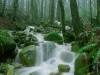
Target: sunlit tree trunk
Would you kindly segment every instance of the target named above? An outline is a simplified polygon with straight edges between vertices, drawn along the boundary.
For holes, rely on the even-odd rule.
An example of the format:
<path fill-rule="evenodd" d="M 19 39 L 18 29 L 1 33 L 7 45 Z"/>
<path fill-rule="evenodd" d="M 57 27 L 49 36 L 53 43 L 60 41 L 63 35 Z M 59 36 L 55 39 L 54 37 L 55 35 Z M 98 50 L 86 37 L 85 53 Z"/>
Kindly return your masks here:
<path fill-rule="evenodd" d="M 76 35 L 80 34 L 83 30 L 83 27 L 80 21 L 78 9 L 76 0 L 70 0 L 70 6 L 72 18 L 72 24 L 74 29 L 75 35 Z"/>
<path fill-rule="evenodd" d="M 61 18 L 62 30 L 63 38 L 65 39 L 65 13 L 63 4 L 62 0 L 59 0 L 61 12 Z M 66 40 L 64 40 L 64 41 L 65 41 Z"/>

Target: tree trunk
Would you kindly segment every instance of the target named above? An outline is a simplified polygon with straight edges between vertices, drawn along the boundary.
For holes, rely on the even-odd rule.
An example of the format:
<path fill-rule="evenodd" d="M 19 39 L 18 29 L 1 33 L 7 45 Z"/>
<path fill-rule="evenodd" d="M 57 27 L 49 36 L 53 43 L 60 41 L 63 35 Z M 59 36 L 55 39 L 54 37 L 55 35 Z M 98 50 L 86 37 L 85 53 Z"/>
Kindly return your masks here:
<path fill-rule="evenodd" d="M 31 16 L 32 14 L 31 18 L 33 22 L 34 18 L 34 8 L 33 10 L 34 6 L 34 2 L 33 4 L 34 0 L 31 0 Z"/>
<path fill-rule="evenodd" d="M 43 2 L 45 1 L 41 0 L 41 19 L 43 19 L 43 8 L 44 10 L 43 5 L 44 3 Z"/>
<path fill-rule="evenodd" d="M 100 22 L 100 0 L 97 0 L 97 14 L 96 19 L 98 25 Z"/>
<path fill-rule="evenodd" d="M 57 20 L 60 21 L 60 17 L 61 19 L 60 15 L 61 17 L 60 13 L 61 15 L 60 10 L 60 4 L 58 0 L 57 7 Z"/>
<path fill-rule="evenodd" d="M 90 24 L 92 25 L 92 11 L 91 0 L 90 1 L 90 21 L 91 23 Z"/>
<path fill-rule="evenodd" d="M 51 3 L 51 11 L 50 22 L 52 26 L 54 20 L 54 16 L 55 4 L 55 2 L 54 4 L 55 0 L 52 0 Z"/>
<path fill-rule="evenodd" d="M 63 38 L 65 39 L 65 13 L 63 4 L 62 0 L 59 0 L 61 12 L 61 18 L 62 30 Z M 64 40 L 64 41 L 65 41 L 66 40 Z"/>
<path fill-rule="evenodd" d="M 14 0 L 13 7 L 13 21 L 14 21 L 18 20 L 16 19 L 17 15 L 18 5 L 18 0 Z"/>
<path fill-rule="evenodd" d="M 72 18 L 72 24 L 74 29 L 75 35 L 76 35 L 80 34 L 83 30 L 83 27 L 80 21 L 78 9 L 76 0 L 70 0 L 70 6 Z"/>
<path fill-rule="evenodd" d="M 3 6 L 2 10 L 1 15 L 3 18 L 4 14 L 6 4 L 6 0 L 4 0 L 3 5 Z"/>

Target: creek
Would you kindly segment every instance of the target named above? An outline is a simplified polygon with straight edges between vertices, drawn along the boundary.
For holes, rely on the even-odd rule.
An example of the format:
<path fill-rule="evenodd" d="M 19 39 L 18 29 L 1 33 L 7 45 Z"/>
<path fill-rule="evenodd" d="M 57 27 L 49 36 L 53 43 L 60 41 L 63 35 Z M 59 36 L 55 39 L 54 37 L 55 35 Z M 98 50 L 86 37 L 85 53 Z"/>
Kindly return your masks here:
<path fill-rule="evenodd" d="M 31 31 L 29 30 L 33 28 L 34 30 L 34 27 L 29 27 L 25 30 L 26 34 L 31 34 L 36 36 L 39 42 L 39 44 L 40 45 L 36 46 L 37 50 L 37 57 L 35 66 L 29 67 L 24 67 L 24 66 L 19 69 L 17 69 L 15 70 L 15 74 L 13 75 L 59 75 L 55 73 L 59 73 L 58 66 L 60 64 L 69 65 L 70 69 L 70 70 L 69 72 L 65 72 L 60 75 L 74 75 L 74 64 L 75 60 L 76 56 L 75 58 L 75 53 L 71 52 L 71 45 L 72 44 L 68 43 L 61 45 L 56 44 L 58 43 L 54 43 L 49 41 L 45 41 L 43 37 L 43 34 L 38 34 L 40 33 L 34 34 L 32 32 L 28 32 Z M 15 61 L 15 62 L 20 63 L 20 60 L 18 54 L 17 55 Z M 19 53 L 21 50 L 22 49 L 18 49 Z M 45 52 L 44 47 L 45 45 L 46 50 Z M 55 74 L 52 74 L 53 73 Z"/>

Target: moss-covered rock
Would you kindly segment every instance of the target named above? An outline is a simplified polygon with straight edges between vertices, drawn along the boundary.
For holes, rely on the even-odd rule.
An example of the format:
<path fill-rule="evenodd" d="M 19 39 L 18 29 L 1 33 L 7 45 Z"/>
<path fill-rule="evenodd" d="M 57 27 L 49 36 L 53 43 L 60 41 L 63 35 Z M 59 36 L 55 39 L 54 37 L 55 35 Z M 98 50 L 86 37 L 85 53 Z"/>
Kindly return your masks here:
<path fill-rule="evenodd" d="M 19 54 L 20 59 L 22 64 L 25 66 L 34 66 L 36 62 L 37 53 L 36 50 L 36 46 L 32 45 L 28 46 L 22 49 L 22 50 Z"/>
<path fill-rule="evenodd" d="M 69 65 L 59 64 L 58 67 L 59 72 L 69 72 L 70 70 L 70 66 Z"/>
<path fill-rule="evenodd" d="M 88 73 L 87 62 L 85 61 L 87 61 L 85 53 L 80 54 L 76 59 L 75 62 L 75 71 L 74 75 L 86 75 Z"/>
<path fill-rule="evenodd" d="M 24 43 L 25 43 L 25 46 L 32 45 L 38 45 L 38 39 L 34 36 L 30 34 L 29 36 L 28 34 L 28 39 L 26 39 Z"/>
<path fill-rule="evenodd" d="M 61 37 L 58 33 L 54 32 L 53 32 L 46 34 L 44 37 L 44 39 L 48 41 L 52 41 L 59 44 L 63 44 L 63 40 L 62 35 Z"/>
<path fill-rule="evenodd" d="M 74 41 L 72 44 L 72 52 L 76 52 L 80 49 L 79 44 L 78 42 Z"/>
<path fill-rule="evenodd" d="M 13 53 L 16 47 L 16 43 L 15 42 L 10 36 L 7 30 L 0 30 L 0 61 L 4 61 L 8 58 L 15 58 L 15 57 L 14 53 Z"/>

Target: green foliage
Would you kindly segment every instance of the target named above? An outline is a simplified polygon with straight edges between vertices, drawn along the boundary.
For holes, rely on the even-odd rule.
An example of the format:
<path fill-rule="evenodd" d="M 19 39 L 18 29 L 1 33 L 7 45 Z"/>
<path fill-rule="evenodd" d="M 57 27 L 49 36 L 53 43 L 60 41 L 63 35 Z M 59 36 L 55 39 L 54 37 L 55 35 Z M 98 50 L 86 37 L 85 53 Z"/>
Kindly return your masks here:
<path fill-rule="evenodd" d="M 94 46 L 95 48 L 97 44 L 94 43 L 83 47 L 78 50 L 77 54 L 79 54 L 83 52 L 93 48 Z"/>
<path fill-rule="evenodd" d="M 92 68 L 90 69 L 93 69 L 94 64 L 92 63 L 98 63 L 98 61 L 100 54 L 100 41 L 98 37 L 99 36 L 96 36 L 94 32 L 90 31 L 91 32 L 85 32 L 87 31 L 84 32 L 79 35 L 79 39 L 81 42 L 82 44 L 83 42 L 83 46 L 79 49 L 77 53 L 76 52 L 77 55 L 84 52 L 87 54 L 88 64 L 87 66 L 80 69 L 79 72 L 83 72 L 89 67 L 90 67 L 91 64 Z M 96 67 L 98 66 L 95 66 L 95 69 L 93 70 L 98 69 Z M 93 71 L 93 72 L 94 72 L 94 71 Z"/>
<path fill-rule="evenodd" d="M 0 30 L 0 40 L 1 38 L 0 42 L 2 42 L 3 40 L 4 44 L 6 44 L 7 38 L 8 37 L 9 37 L 8 31 L 6 30 Z"/>

